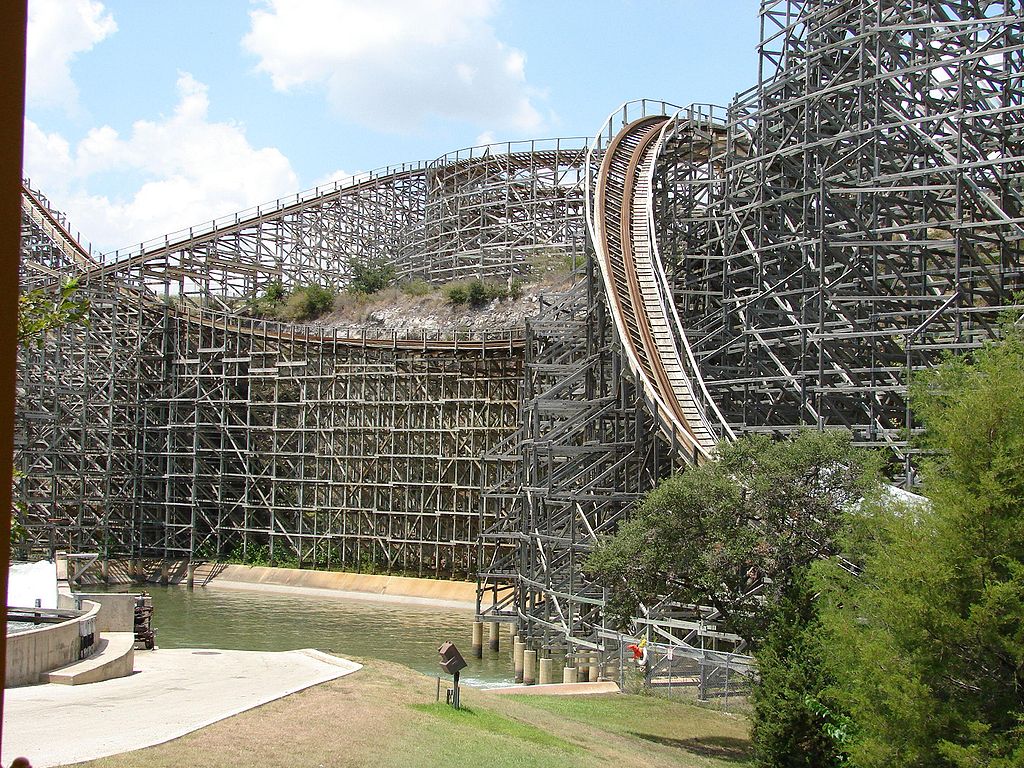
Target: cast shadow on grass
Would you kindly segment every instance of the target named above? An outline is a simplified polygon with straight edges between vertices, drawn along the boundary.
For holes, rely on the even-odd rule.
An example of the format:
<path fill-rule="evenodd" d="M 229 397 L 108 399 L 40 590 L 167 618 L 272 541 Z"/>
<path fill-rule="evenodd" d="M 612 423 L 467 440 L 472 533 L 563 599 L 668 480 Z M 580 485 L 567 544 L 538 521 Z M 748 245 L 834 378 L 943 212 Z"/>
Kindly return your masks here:
<path fill-rule="evenodd" d="M 749 742 L 744 739 L 720 736 L 710 736 L 699 738 L 688 738 L 684 739 L 665 737 L 629 730 L 629 734 L 638 738 L 672 748 L 680 749 L 699 756 L 718 759 L 733 762 L 745 762 L 750 759 Z"/>

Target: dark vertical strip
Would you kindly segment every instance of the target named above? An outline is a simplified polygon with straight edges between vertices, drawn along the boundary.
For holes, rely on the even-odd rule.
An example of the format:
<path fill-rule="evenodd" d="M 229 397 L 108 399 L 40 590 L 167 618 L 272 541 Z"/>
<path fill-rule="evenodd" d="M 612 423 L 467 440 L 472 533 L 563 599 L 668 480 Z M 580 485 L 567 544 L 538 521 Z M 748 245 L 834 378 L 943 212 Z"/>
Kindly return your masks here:
<path fill-rule="evenodd" d="M 22 149 L 23 141 L 27 0 L 11 0 L 0 4 L 0 101 L 0 282 L 0 406 L 0 537 L 0 593 L 5 598 L 2 602 L 3 631 L 0 635 L 0 680 L 6 683 L 6 600 L 10 554 L 10 539 L 13 435 L 17 342 L 17 322 L 21 208 Z M 3 693 L 0 689 L 0 724 L 3 719 Z"/>

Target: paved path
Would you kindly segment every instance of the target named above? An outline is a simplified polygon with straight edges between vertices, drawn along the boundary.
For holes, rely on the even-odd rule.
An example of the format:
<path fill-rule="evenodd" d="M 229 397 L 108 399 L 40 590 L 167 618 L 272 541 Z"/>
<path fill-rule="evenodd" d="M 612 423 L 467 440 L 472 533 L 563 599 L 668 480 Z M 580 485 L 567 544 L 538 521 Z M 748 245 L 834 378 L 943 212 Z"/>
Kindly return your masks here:
<path fill-rule="evenodd" d="M 2 753 L 0 764 L 7 765 L 20 754 L 29 757 L 34 768 L 42 768 L 87 760 L 165 742 L 230 716 L 306 688 L 354 672 L 362 665 L 313 650 L 274 652 L 168 649 L 135 653 L 135 675 L 77 687 L 51 684 L 10 689 L 5 692 Z"/>

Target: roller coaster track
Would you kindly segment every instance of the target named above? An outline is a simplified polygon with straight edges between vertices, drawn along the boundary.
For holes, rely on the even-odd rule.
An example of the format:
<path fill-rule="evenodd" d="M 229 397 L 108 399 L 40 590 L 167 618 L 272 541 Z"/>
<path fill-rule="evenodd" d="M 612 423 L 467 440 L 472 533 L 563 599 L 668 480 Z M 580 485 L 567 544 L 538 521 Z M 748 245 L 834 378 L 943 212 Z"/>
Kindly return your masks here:
<path fill-rule="evenodd" d="M 630 122 L 610 140 L 600 160 L 592 202 L 588 207 L 588 221 L 607 295 L 610 310 L 627 360 L 642 389 L 662 432 L 672 444 L 682 448 L 687 459 L 697 463 L 709 460 L 720 436 L 707 417 L 709 411 L 718 418 L 722 435 L 732 435 L 705 391 L 680 325 L 657 246 L 653 216 L 652 193 L 655 161 L 671 118 L 655 114 Z M 596 165 L 597 156 L 594 152 L 589 160 Z"/>
<path fill-rule="evenodd" d="M 125 282 L 114 272 L 125 267 L 125 263 L 102 265 L 79 243 L 50 208 L 30 189 L 22 184 L 22 207 L 28 217 L 78 271 L 70 275 L 64 275 L 58 270 L 28 259 L 23 260 L 23 266 L 27 269 L 45 274 L 48 278 L 75 277 L 87 281 L 109 280 L 117 283 L 117 290 L 130 295 L 134 300 L 169 312 L 181 320 L 208 328 L 250 336 L 311 343 L 383 349 L 398 349 L 428 351 L 490 351 L 520 348 L 525 344 L 524 336 L 515 332 L 474 334 L 463 337 L 456 333 L 449 338 L 432 338 L 426 332 L 417 336 L 377 335 L 359 331 L 290 324 L 235 316 L 230 313 L 171 306 L 163 303 L 156 295 Z M 153 258 L 153 253 L 146 253 L 131 260 Z M 205 234 L 208 239 L 218 232 Z"/>

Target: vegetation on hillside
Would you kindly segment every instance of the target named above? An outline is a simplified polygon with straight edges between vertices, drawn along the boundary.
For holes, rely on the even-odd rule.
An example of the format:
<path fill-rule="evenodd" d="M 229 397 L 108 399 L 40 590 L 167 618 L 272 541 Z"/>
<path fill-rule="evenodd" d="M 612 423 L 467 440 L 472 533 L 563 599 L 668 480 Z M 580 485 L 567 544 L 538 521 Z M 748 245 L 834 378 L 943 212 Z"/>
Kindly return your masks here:
<path fill-rule="evenodd" d="M 524 284 L 522 280 L 513 280 L 507 285 L 492 281 L 485 281 L 478 279 L 453 282 L 445 285 L 444 292 L 447 299 L 453 305 L 468 305 L 474 308 L 479 308 L 496 299 L 501 300 L 509 298 L 517 299 L 522 296 Z"/>

